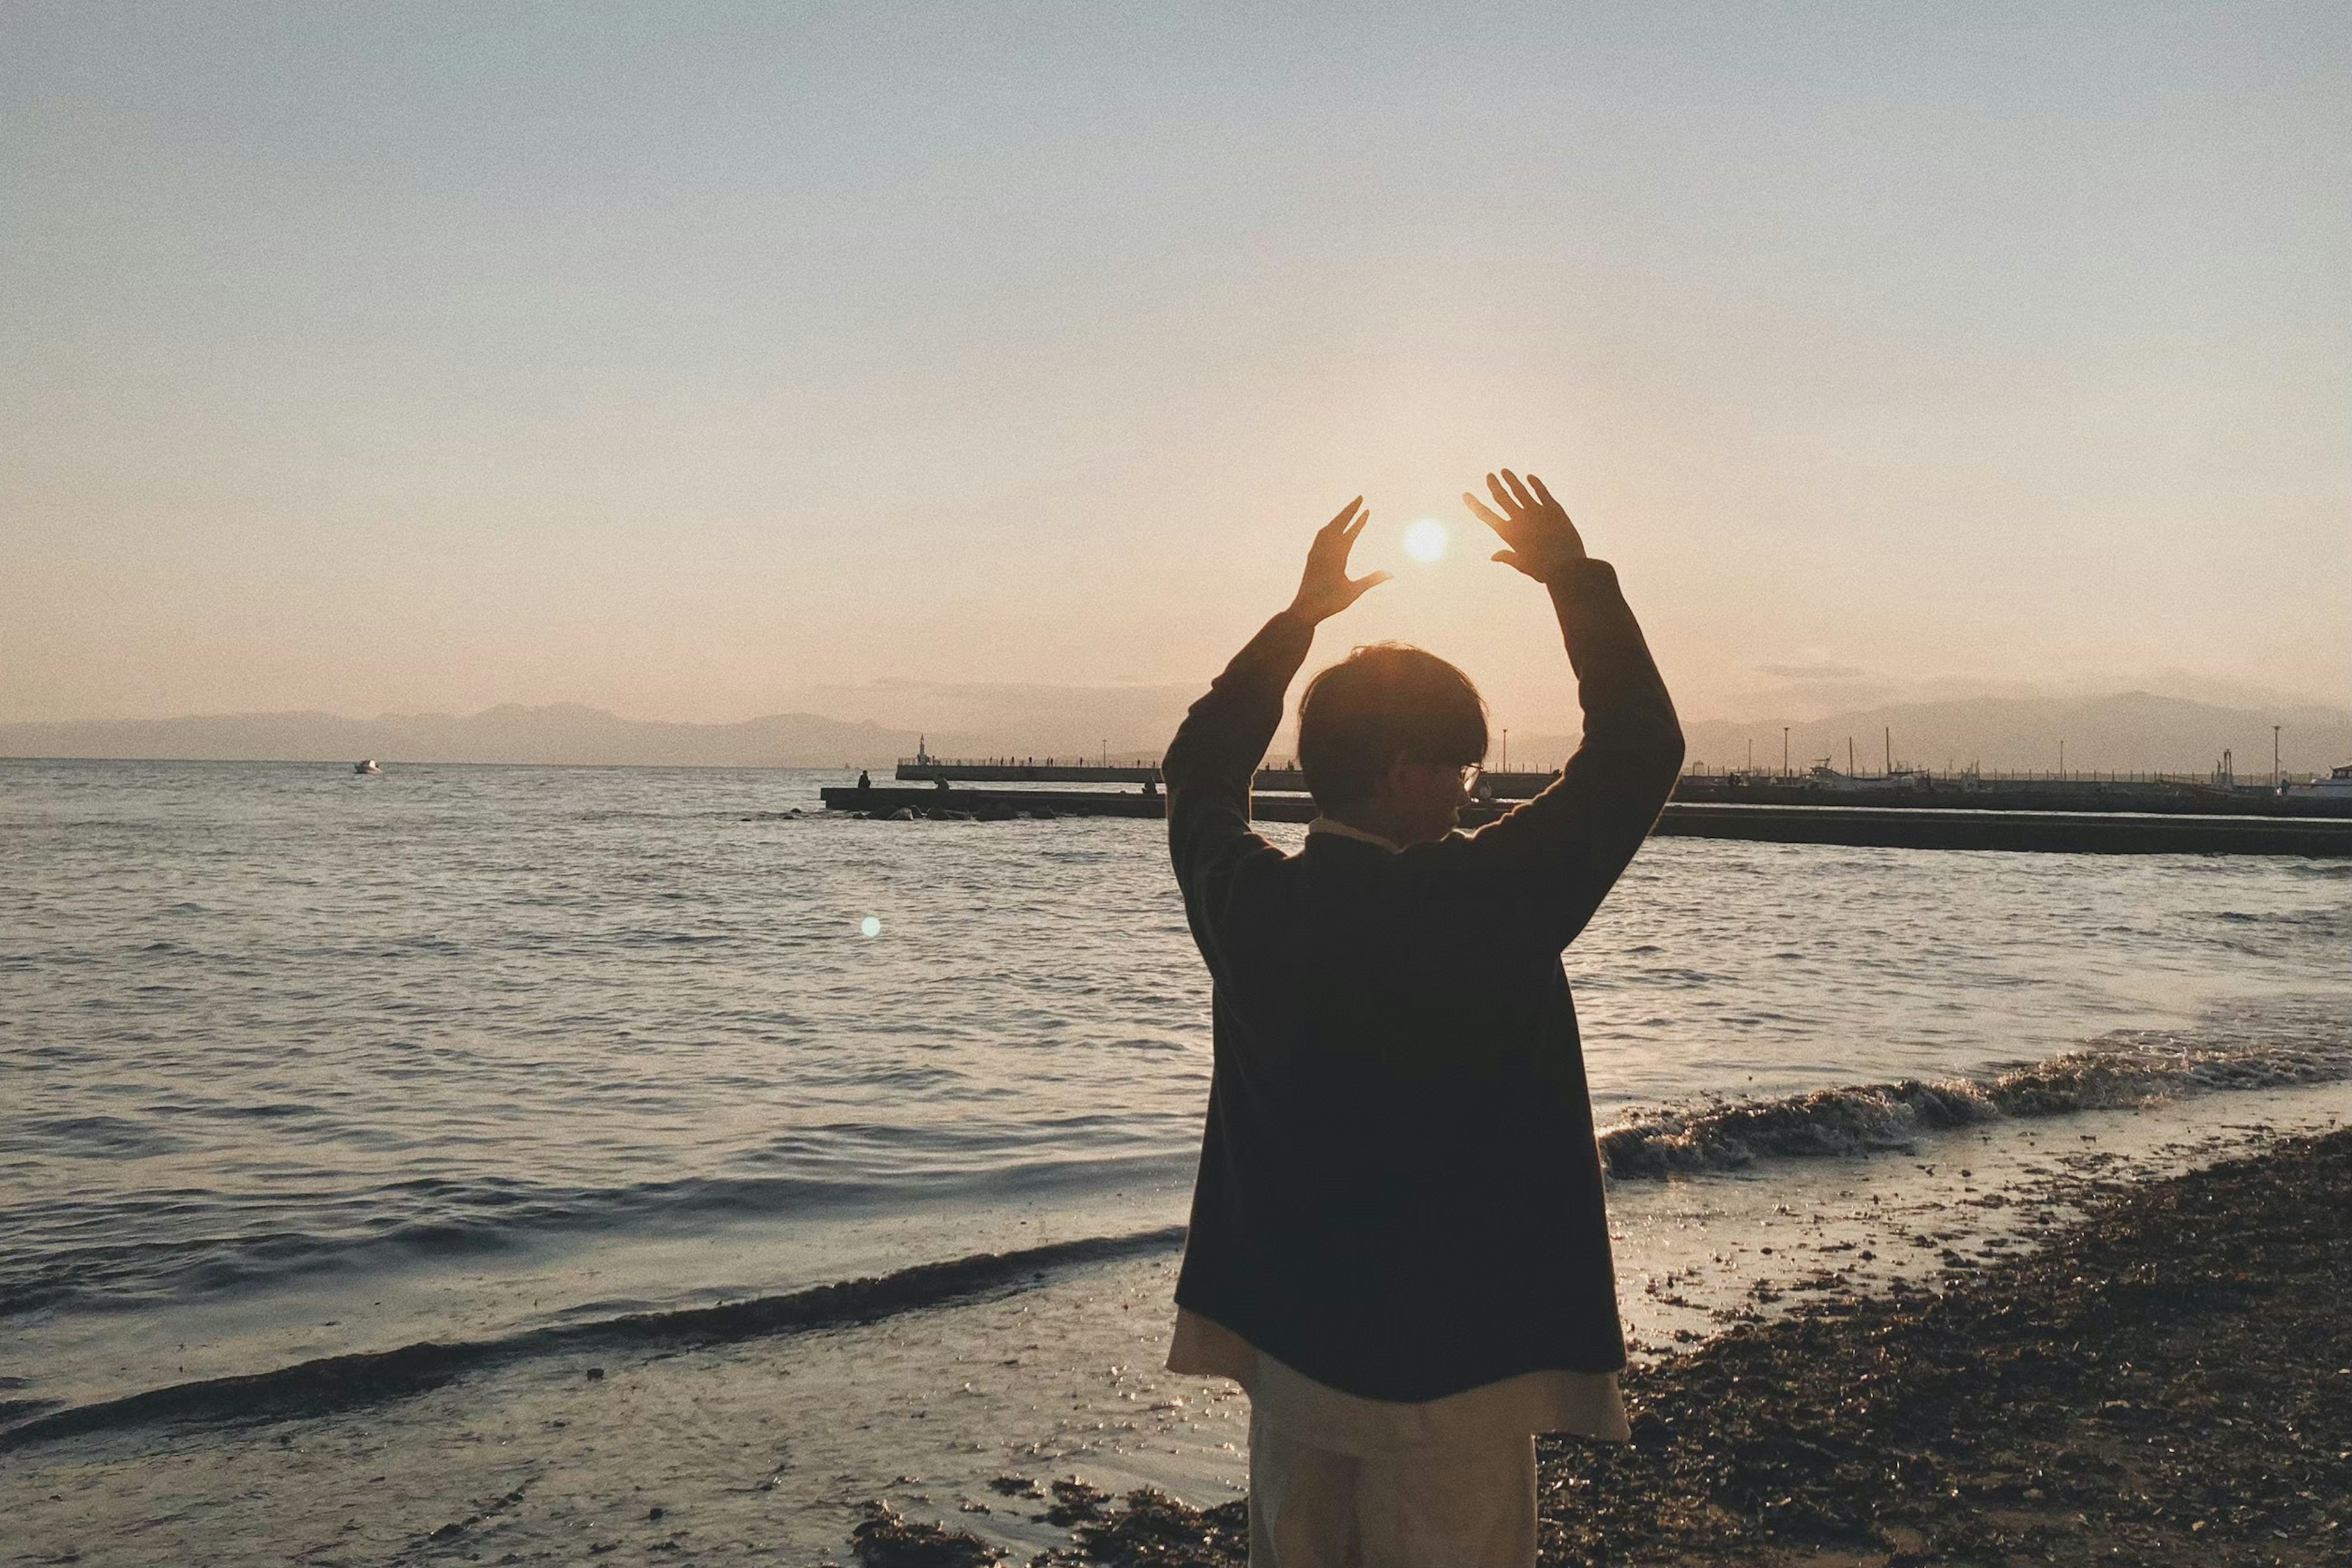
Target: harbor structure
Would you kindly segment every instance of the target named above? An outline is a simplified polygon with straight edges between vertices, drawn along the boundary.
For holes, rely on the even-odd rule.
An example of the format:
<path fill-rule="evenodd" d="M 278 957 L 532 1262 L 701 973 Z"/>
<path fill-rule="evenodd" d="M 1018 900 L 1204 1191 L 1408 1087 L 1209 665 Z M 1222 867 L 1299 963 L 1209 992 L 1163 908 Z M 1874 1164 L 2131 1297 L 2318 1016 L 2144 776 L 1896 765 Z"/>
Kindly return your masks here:
<path fill-rule="evenodd" d="M 1894 764 L 1888 739 L 1888 771 L 1879 774 L 1842 773 L 1821 763 L 1803 774 L 1785 775 L 1750 770 L 1685 772 L 1673 797 L 1679 803 L 1784 806 L 1895 805 L 1924 810 L 2103 812 L 2203 816 L 2352 816 L 2352 794 L 2339 778 L 2333 785 L 2238 784 L 2225 766 L 2209 774 L 2011 774 L 1968 769 L 1940 773 Z M 1012 757 L 949 761 L 921 755 L 898 762 L 895 776 L 902 783 L 945 784 L 1161 786 L 1158 766 Z M 1558 776 L 1554 771 L 1495 771 L 1481 774 L 1480 796 L 1503 803 L 1530 798 Z M 1264 795 L 1305 795 L 1305 777 L 1293 764 L 1260 768 L 1252 787 Z"/>
<path fill-rule="evenodd" d="M 1659 836 L 1899 847 L 2036 852 L 2250 854 L 2352 858 L 2352 767 L 2336 770 L 2336 786 L 2239 787 L 2223 769 L 2209 780 L 2154 775 L 2105 779 L 2063 774 L 2019 777 L 1894 769 L 1871 778 L 1838 773 L 1824 763 L 1801 777 L 1741 773 L 1685 774 L 1654 829 Z M 945 761 L 919 753 L 898 763 L 897 786 L 827 788 L 821 793 L 827 808 L 887 819 L 1012 820 L 1079 816 L 1161 818 L 1166 805 L 1157 766 L 1027 758 Z M 1300 772 L 1289 766 L 1260 769 L 1254 781 L 1252 816 L 1265 822 L 1306 822 L 1318 815 Z M 1478 796 L 1464 807 L 1464 826 L 1487 822 L 1549 785 L 1556 773 L 1498 772 L 1482 775 Z"/>

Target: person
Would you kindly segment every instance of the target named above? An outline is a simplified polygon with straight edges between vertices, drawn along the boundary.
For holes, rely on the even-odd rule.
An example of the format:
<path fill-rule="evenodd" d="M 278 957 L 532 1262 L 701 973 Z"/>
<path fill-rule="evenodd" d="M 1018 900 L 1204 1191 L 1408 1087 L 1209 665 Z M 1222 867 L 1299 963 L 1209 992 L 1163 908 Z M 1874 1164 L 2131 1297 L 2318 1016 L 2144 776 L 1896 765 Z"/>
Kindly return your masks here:
<path fill-rule="evenodd" d="M 1348 577 L 1348 556 L 1370 518 L 1354 501 L 1315 536 L 1296 598 L 1247 644 L 1184 719 L 1163 760 L 1171 851 L 1192 931 L 1212 976 L 1214 1063 L 1168 1367 L 1237 1380 L 1250 1394 L 1250 1561 L 1255 1568 L 1318 1568 L 1342 1563 L 1526 1568 L 1536 1553 L 1534 1433 L 1628 1436 L 1615 1377 L 1624 1363 L 1599 1160 L 1574 1009 L 1560 960 L 1645 838 L 1674 784 L 1684 750 L 1675 710 L 1610 565 L 1588 556 L 1576 527 L 1538 478 L 1488 477 L 1493 507 L 1464 498 L 1506 544 L 1494 557 L 1547 588 L 1579 686 L 1584 731 L 1577 752 L 1545 791 L 1474 834 L 1454 830 L 1487 742 L 1484 704 L 1464 673 L 1423 649 L 1363 647 L 1309 683 L 1299 710 L 1298 756 L 1318 812 L 1299 854 L 1286 854 L 1250 828 L 1248 792 L 1318 626 L 1390 576 Z"/>
<path fill-rule="evenodd" d="M 870 791 L 871 785 L 870 773 L 866 770 L 861 769 L 858 774 L 856 787 L 862 792 Z"/>

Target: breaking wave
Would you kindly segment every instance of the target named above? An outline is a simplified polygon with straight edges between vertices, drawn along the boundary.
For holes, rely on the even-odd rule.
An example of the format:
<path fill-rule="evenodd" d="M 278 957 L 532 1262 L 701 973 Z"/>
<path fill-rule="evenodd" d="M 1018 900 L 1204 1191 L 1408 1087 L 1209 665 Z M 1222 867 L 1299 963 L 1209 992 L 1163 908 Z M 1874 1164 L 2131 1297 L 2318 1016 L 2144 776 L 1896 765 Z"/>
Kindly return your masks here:
<path fill-rule="evenodd" d="M 1849 1086 L 1776 1100 L 1717 1102 L 1663 1110 L 1604 1131 L 1599 1142 L 1612 1174 L 1619 1180 L 1727 1172 L 1777 1159 L 1855 1155 L 1906 1149 L 1921 1135 L 2009 1118 L 2049 1117 L 2233 1089 L 2282 1088 L 2352 1080 L 2352 1019 L 2313 1007 L 2283 1026 L 2274 1010 L 2256 1039 L 2148 1031 L 2116 1032 L 2082 1049 L 1980 1077 Z M 261 1373 L 161 1386 L 121 1397 L 64 1406 L 50 1399 L 0 1399 L 0 1451 L 68 1436 L 166 1421 L 247 1421 L 307 1415 L 424 1392 L 481 1367 L 528 1356 L 649 1347 L 684 1348 L 867 1321 L 1033 1284 L 1055 1269 L 1179 1247 L 1186 1236 L 1182 1225 L 913 1266 L 887 1274 L 738 1301 L 552 1323 L 475 1341 L 425 1342 L 299 1363 Z"/>
<path fill-rule="evenodd" d="M 637 1348 L 682 1349 L 862 1321 L 1035 1283 L 1050 1270 L 1172 1248 L 1183 1241 L 1183 1226 L 1167 1226 L 1115 1237 L 1093 1237 L 916 1266 L 882 1275 L 740 1301 L 540 1327 L 497 1338 L 451 1342 L 424 1342 L 393 1349 L 315 1359 L 257 1373 L 171 1384 L 117 1398 L 58 1408 L 48 1400 L 0 1401 L 0 1424 L 16 1415 L 31 1416 L 0 1431 L 0 1452 L 68 1436 L 166 1421 L 249 1421 L 310 1415 L 425 1392 L 469 1371 L 526 1356 Z"/>
<path fill-rule="evenodd" d="M 1769 1159 L 1839 1156 L 1908 1149 L 1920 1135 L 1998 1121 L 2134 1106 L 2204 1092 L 2292 1087 L 2352 1079 L 2352 1019 L 2315 1011 L 2286 1036 L 2225 1044 L 2210 1036 L 2142 1030 L 2116 1032 L 2084 1048 L 1986 1076 L 1847 1086 L 1774 1100 L 1716 1102 L 1669 1109 L 1603 1131 L 1599 1141 L 1610 1174 L 1621 1180 L 1736 1170 Z"/>

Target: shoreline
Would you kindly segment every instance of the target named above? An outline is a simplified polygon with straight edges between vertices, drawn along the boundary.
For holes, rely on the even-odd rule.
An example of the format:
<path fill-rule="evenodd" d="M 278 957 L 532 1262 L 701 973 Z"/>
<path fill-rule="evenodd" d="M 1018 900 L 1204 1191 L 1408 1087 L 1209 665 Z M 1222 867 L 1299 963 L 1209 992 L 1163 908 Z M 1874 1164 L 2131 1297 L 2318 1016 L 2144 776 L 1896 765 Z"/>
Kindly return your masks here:
<path fill-rule="evenodd" d="M 1174 1258 L 1157 1251 L 1022 1272 L 935 1304 L 748 1337 L 633 1336 L 493 1359 L 415 1393 L 331 1409 L 143 1423 L 34 1442 L 0 1456 L 0 1504 L 22 1528 L 0 1563 L 851 1563 L 861 1521 L 897 1519 L 864 1536 L 865 1562 L 1079 1563 L 1089 1544 L 1117 1564 L 1239 1562 L 1248 1401 L 1231 1384 L 1162 1372 Z M 2041 1561 L 1951 1534 L 1954 1519 L 2077 1501 L 2048 1480 L 2082 1481 L 2066 1465 L 2021 1447 L 2020 1397 L 2043 1423 L 2070 1408 L 2084 1370 L 2114 1365 L 2103 1317 L 2011 1368 L 2074 1381 L 2042 1396 L 1997 1387 L 1988 1419 L 2023 1468 L 1941 1442 L 1965 1422 L 1890 1438 L 1838 1403 L 1937 1377 L 1948 1406 L 1974 1364 L 1931 1325 L 1975 1293 L 2018 1347 L 2065 1317 L 2066 1282 L 2142 1275 L 2175 1281 L 2198 1250 L 2180 1236 L 2116 1231 L 2118 1211 L 2236 1169 L 2271 1173 L 2260 1193 L 2230 1211 L 2242 1289 L 2280 1297 L 2309 1276 L 2310 1251 L 2263 1241 L 2258 1221 L 2352 1205 L 2352 1088 L 2329 1084 L 1933 1133 L 1909 1152 L 1772 1163 L 1770 1171 L 1627 1184 L 1612 1199 L 1624 1310 L 1636 1360 L 1625 1381 L 1644 1442 L 1630 1447 L 1545 1444 L 1549 1562 L 1882 1563 Z M 1965 1494 L 1953 1517 L 1902 1512 L 1885 1480 L 1840 1473 L 1868 1455 L 1901 1452 Z M 2317 1279 L 2296 1310 L 2319 1314 L 2346 1296 L 2339 1237 L 2335 1275 Z M 2301 1133 L 2339 1150 L 2335 1177 L 2311 1180 Z M 2215 1517 L 2177 1560 L 2210 1562 L 2231 1519 Z M 2284 1451 L 2255 1429 L 2211 1426 L 2262 1460 Z M 2328 1498 L 2352 1491 L 2341 1465 L 2294 1488 Z M 1709 1447 L 1708 1435 L 1743 1423 L 1762 1439 Z M 2279 1317 L 2290 1349 L 2325 1339 Z M 2038 1296 L 2011 1287 L 2065 1267 Z M 2093 1232 L 2108 1237 L 2104 1264 L 2082 1252 Z M 1858 1497 L 1883 1504 L 1867 1518 L 1839 1514 Z M 1161 1500 L 1120 1510 L 1141 1489 Z"/>
<path fill-rule="evenodd" d="M 1623 1446 L 1546 1437 L 1540 1445 L 1541 1561 L 1549 1563 L 1910 1565 L 2116 1560 L 2151 1564 L 2352 1562 L 2352 1128 L 2107 1192 L 2032 1252 L 1954 1271 L 1940 1292 L 1907 1286 L 1814 1300 L 1769 1322 L 1738 1325 L 1694 1351 L 1629 1368 L 1624 1383 L 1635 1438 Z M 1138 1493 L 1127 1509 L 1078 1523 L 1087 1558 L 1117 1565 L 1238 1563 L 1246 1557 L 1243 1504 L 1202 1510 Z M 867 1564 L 895 1562 L 883 1531 L 867 1532 Z"/>
<path fill-rule="evenodd" d="M 387 1349 L 310 1359 L 269 1371 L 170 1384 L 121 1396 L 38 1411 L 0 1429 L 0 1455 L 69 1437 L 176 1421 L 213 1424 L 297 1419 L 386 1402 L 445 1385 L 476 1369 L 530 1357 L 646 1347 L 674 1349 L 724 1344 L 886 1318 L 894 1313 L 953 1303 L 1040 1277 L 1047 1270 L 1181 1247 L 1182 1227 L 1165 1226 L 1121 1236 L 1092 1237 L 910 1266 L 885 1276 L 859 1278 L 746 1300 L 657 1312 L 631 1313 L 520 1331 L 502 1338 L 415 1342 Z M 0 1420 L 16 1413 L 0 1400 Z"/>

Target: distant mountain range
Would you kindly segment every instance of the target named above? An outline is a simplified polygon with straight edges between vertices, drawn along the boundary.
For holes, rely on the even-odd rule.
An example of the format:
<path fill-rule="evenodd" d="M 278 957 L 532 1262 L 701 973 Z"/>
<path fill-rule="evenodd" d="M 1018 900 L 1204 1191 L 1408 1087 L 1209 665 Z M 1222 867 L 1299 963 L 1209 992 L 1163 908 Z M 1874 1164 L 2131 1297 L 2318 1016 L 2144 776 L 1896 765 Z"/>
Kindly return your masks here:
<path fill-rule="evenodd" d="M 217 760 L 353 761 L 713 766 L 874 766 L 915 752 L 919 733 L 801 713 L 773 715 L 727 725 L 633 721 L 588 706 L 560 704 L 541 707 L 504 705 L 469 715 L 391 715 L 361 721 L 317 711 L 239 714 L 157 720 L 0 724 L 0 756 Z M 941 735 L 932 748 L 977 746 L 977 742 Z"/>
<path fill-rule="evenodd" d="M 2228 751 L 2239 778 L 2267 776 L 2272 767 L 2273 724 L 2278 725 L 2281 763 L 2289 773 L 2308 773 L 2352 761 L 2352 710 L 2312 705 L 2263 708 L 2233 707 L 2133 691 L 2089 698 L 1978 698 L 1885 705 L 1787 723 L 1787 759 L 1799 773 L 1823 760 L 1843 773 L 1853 763 L 1864 773 L 1885 767 L 1889 732 L 1895 763 L 1942 769 L 1975 765 L 1989 771 L 2052 771 L 2063 764 L 2068 771 L 2209 773 Z M 1685 722 L 1686 760 L 1712 771 L 1746 766 L 1779 769 L 1783 758 L 1783 722 L 1705 720 Z M 1534 736 L 1512 748 L 1530 764 L 1553 763 L 1574 748 L 1574 737 Z"/>
<path fill-rule="evenodd" d="M 240 714 L 158 720 L 0 724 L 0 756 L 227 760 L 352 761 L 732 766 L 885 766 L 926 742 L 935 756 L 1096 754 L 1156 756 L 1181 711 L 1171 689 L 1077 689 L 1049 716 L 1024 700 L 987 714 L 985 727 L 924 731 L 796 711 L 721 725 L 635 721 L 582 705 L 501 706 L 470 715 L 389 715 L 365 721 L 317 712 Z M 2209 772 L 2228 749 L 2242 778 L 2269 773 L 2273 724 L 2280 725 L 2281 757 L 2289 772 L 2314 773 L 2352 760 L 2352 710 L 2302 705 L 2273 709 L 2231 707 L 2135 691 L 2094 698 L 1984 698 L 1888 705 L 1788 724 L 1789 761 L 1800 771 L 1822 758 L 1844 770 L 1849 746 L 1865 772 L 1883 766 L 1887 731 L 1897 763 L 2021 771 L 2057 768 L 2062 740 L 2068 770 Z M 1687 758 L 1716 769 L 1754 763 L 1777 769 L 1783 754 L 1780 721 L 1685 721 Z M 1575 748 L 1574 736 L 1519 733 L 1511 743 L 1517 766 L 1552 766 Z M 967 702 L 954 715 L 969 726 L 982 710 Z M 1290 751 L 1286 733 L 1274 748 L 1278 758 Z"/>

